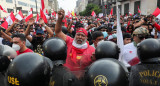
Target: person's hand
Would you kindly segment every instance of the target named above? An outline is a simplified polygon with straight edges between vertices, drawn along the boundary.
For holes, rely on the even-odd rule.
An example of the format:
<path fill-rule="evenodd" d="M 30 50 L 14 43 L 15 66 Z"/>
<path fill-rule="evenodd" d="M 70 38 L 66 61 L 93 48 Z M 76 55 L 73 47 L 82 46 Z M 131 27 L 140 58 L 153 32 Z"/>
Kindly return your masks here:
<path fill-rule="evenodd" d="M 40 23 L 37 23 L 43 26 L 45 25 L 44 21 L 41 17 L 41 20 L 40 18 L 38 22 Z"/>
<path fill-rule="evenodd" d="M 19 22 L 20 21 L 16 19 L 14 22 L 14 24 L 18 24 Z"/>
<path fill-rule="evenodd" d="M 30 19 L 28 22 L 28 25 L 33 25 L 34 23 L 34 19 Z"/>
<path fill-rule="evenodd" d="M 60 10 L 59 12 L 58 10 L 58 19 L 63 20 L 65 13 L 65 11 L 64 10 Z"/>

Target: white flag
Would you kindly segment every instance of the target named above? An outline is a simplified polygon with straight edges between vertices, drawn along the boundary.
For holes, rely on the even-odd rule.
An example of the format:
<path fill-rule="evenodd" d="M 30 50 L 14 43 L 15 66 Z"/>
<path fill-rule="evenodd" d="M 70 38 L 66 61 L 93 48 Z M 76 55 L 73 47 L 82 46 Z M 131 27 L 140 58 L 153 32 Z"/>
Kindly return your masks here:
<path fill-rule="evenodd" d="M 124 46 L 123 39 L 122 31 L 121 31 L 120 18 L 120 13 L 117 5 L 117 44 L 120 49 L 119 60 L 120 61 L 122 61 L 122 54 Z"/>

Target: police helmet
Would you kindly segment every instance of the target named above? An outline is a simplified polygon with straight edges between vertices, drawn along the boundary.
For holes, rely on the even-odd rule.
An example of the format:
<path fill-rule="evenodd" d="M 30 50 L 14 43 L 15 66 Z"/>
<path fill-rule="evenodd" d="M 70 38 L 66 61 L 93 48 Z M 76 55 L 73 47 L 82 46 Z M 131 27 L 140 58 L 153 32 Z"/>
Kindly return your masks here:
<path fill-rule="evenodd" d="M 124 65 L 122 63 L 115 59 L 111 58 L 103 58 L 105 59 L 101 59 L 94 62 L 88 69 L 85 75 L 86 78 L 85 79 L 86 83 L 85 81 L 85 86 L 128 86 L 128 71 L 126 67 L 124 67 Z"/>
<path fill-rule="evenodd" d="M 48 86 L 49 84 L 50 77 L 51 73 L 51 69 L 49 63 L 43 58 L 46 58 L 39 55 L 40 54 L 32 53 L 24 53 L 26 54 L 22 54 L 16 57 L 10 64 L 7 70 L 7 77 L 6 77 L 8 81 L 7 82 L 8 86 Z"/>
<path fill-rule="evenodd" d="M 62 26 L 62 32 L 65 34 L 69 33 L 68 32 L 66 27 L 64 26 Z"/>
<path fill-rule="evenodd" d="M 141 42 L 137 47 L 137 52 L 138 56 L 143 64 L 144 61 L 145 62 L 149 62 L 160 61 L 156 58 L 160 57 L 160 41 L 159 40 L 150 38 L 151 39 L 147 39 Z"/>
<path fill-rule="evenodd" d="M 48 57 L 49 58 L 53 61 L 58 60 L 65 60 L 67 55 L 67 47 L 65 42 L 63 42 L 65 41 L 59 38 L 49 38 L 51 39 L 47 39 L 43 44 L 43 48 L 44 56 Z"/>
<path fill-rule="evenodd" d="M 100 41 L 98 44 L 98 45 L 95 51 L 95 57 L 96 59 L 107 58 L 113 58 L 118 59 L 120 50 L 117 45 L 113 42 L 109 41 Z"/>
<path fill-rule="evenodd" d="M 16 51 L 7 45 L 0 45 L 0 72 L 1 72 L 7 69 L 10 63 L 10 59 L 9 61 L 8 57 L 13 58 L 16 56 L 17 56 L 17 55 Z"/>

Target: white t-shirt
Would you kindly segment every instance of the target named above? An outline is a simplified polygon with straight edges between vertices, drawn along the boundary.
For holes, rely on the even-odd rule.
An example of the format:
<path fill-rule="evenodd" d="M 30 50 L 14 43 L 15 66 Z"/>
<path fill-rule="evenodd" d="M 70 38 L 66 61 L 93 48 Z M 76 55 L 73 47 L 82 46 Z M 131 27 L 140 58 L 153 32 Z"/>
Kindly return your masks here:
<path fill-rule="evenodd" d="M 137 47 L 135 47 L 133 41 L 132 43 L 126 44 L 124 47 L 124 49 L 122 53 L 122 61 L 125 65 L 127 67 L 133 66 L 134 65 L 138 63 L 139 63 L 139 59 L 137 55 Z"/>

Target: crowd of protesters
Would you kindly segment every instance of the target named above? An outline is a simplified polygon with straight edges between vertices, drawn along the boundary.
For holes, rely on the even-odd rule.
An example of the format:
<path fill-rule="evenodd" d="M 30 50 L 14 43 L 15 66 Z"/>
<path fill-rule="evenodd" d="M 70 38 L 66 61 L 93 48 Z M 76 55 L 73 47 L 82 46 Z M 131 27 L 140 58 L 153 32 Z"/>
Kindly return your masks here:
<path fill-rule="evenodd" d="M 58 37 L 65 41 L 67 46 L 67 54 L 66 63 L 63 65 L 68 68 L 72 71 L 76 71 L 83 70 L 88 66 L 94 62 L 96 60 L 95 55 L 95 50 L 97 46 L 98 46 L 100 41 L 111 41 L 117 44 L 117 16 L 115 15 L 110 15 L 102 17 L 84 16 L 79 16 L 79 15 L 71 17 L 67 16 L 65 16 L 65 12 L 61 9 L 58 13 L 58 19 L 55 18 L 57 17 L 51 17 L 48 19 L 48 23 L 44 23 L 44 19 L 38 19 L 40 20 L 36 23 L 34 18 L 32 18 L 27 22 L 26 23 L 23 19 L 22 21 L 17 21 L 19 20 L 14 21 L 12 25 L 9 25 L 8 29 L 5 29 L 1 26 L 0 27 L 0 44 L 3 45 L 7 45 L 11 47 L 16 50 L 17 54 L 18 55 L 29 52 L 36 53 L 43 55 L 44 55 L 44 50 L 43 52 L 42 46 L 45 41 L 46 40 L 53 37 Z M 127 15 L 123 16 L 123 15 L 120 16 L 120 20 L 121 28 L 123 36 L 124 48 L 124 49 L 121 56 L 120 54 L 121 59 L 118 60 L 122 62 L 124 63 L 126 67 L 130 67 L 140 63 L 140 61 L 137 54 L 137 45 L 142 41 L 148 38 L 160 39 L 160 21 L 152 15 L 142 15 L 136 14 L 132 16 Z M 1 25 L 2 24 L 5 21 L 1 21 Z"/>

